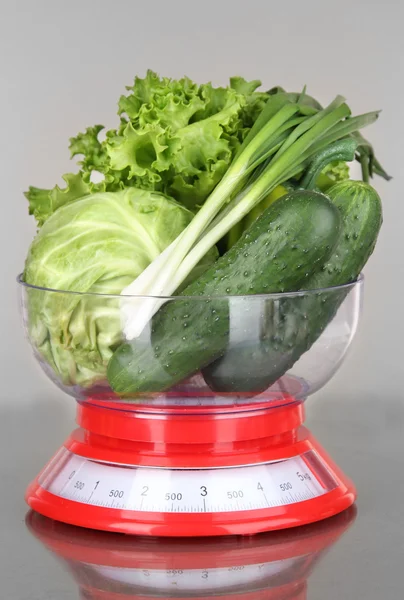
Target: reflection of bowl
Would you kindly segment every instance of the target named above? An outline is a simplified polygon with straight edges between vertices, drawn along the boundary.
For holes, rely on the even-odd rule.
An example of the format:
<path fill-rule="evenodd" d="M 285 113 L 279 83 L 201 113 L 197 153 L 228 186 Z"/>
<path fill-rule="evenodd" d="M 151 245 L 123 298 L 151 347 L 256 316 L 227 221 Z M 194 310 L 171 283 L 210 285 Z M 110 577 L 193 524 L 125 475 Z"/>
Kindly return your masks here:
<path fill-rule="evenodd" d="M 33 287 L 19 279 L 25 328 L 36 357 L 48 376 L 62 389 L 80 401 L 92 399 L 100 402 L 133 401 L 143 404 L 165 405 L 176 404 L 195 405 L 270 402 L 275 406 L 303 399 L 323 386 L 335 372 L 343 360 L 357 327 L 361 304 L 363 281 L 361 276 L 357 282 L 327 289 L 263 295 L 217 297 L 177 297 L 162 299 L 69 292 Z M 158 301 L 160 308 L 138 338 L 129 342 L 125 340 L 125 318 L 135 320 L 140 301 L 146 314 Z"/>
<path fill-rule="evenodd" d="M 135 537 L 87 530 L 55 522 L 30 511 L 26 518 L 26 525 L 30 532 L 56 556 L 69 571 L 81 589 L 83 599 L 114 598 L 220 597 L 235 598 L 263 598 L 262 594 L 273 592 L 269 597 L 279 600 L 285 600 L 305 598 L 306 581 L 321 558 L 355 522 L 356 508 L 352 507 L 340 515 L 313 525 L 280 532 L 273 532 L 253 537 L 225 537 L 212 540 L 197 538 L 187 540 Z"/>

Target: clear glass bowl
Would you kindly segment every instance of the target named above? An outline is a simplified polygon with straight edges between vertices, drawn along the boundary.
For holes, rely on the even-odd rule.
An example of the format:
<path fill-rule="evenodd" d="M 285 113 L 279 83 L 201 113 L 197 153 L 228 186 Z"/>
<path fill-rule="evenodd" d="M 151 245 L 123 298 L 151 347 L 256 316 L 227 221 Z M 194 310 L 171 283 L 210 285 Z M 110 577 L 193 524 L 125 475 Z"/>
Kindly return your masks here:
<path fill-rule="evenodd" d="M 160 298 L 78 293 L 39 288 L 29 285 L 18 279 L 25 330 L 38 362 L 49 377 L 63 390 L 78 400 L 106 404 L 122 402 L 134 406 L 230 406 L 242 404 L 265 403 L 275 407 L 303 400 L 326 384 L 343 361 L 357 328 L 362 303 L 363 281 L 362 275 L 357 281 L 346 285 L 318 290 L 262 295 L 215 297 L 184 297 Z M 151 312 L 158 310 L 137 338 L 127 341 L 128 332 L 139 320 L 140 311 Z"/>

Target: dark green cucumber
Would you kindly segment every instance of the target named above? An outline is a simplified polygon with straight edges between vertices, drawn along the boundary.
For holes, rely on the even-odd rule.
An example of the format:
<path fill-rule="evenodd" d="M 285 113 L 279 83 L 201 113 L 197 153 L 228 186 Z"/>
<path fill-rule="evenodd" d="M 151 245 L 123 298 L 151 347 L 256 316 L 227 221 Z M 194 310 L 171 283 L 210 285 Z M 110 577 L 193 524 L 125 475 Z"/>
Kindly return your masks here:
<path fill-rule="evenodd" d="M 365 182 L 347 180 L 336 184 L 326 194 L 338 209 L 342 217 L 342 229 L 341 236 L 331 257 L 320 271 L 314 274 L 307 282 L 306 290 L 324 290 L 314 294 L 308 294 L 304 302 L 299 304 L 295 320 L 304 315 L 305 328 L 301 328 L 295 343 L 295 351 L 292 359 L 295 363 L 305 351 L 306 352 L 319 337 L 336 314 L 338 309 L 350 291 L 349 287 L 331 290 L 325 288 L 340 286 L 356 281 L 374 250 L 383 219 L 381 199 L 372 186 Z"/>
<path fill-rule="evenodd" d="M 355 281 L 361 272 L 374 250 L 382 223 L 382 207 L 380 197 L 372 186 L 362 181 L 347 180 L 338 183 L 328 190 L 327 195 L 340 212 L 342 219 L 342 234 L 331 257 L 322 270 L 314 274 L 307 282 L 307 289 L 318 289 L 331 286 L 336 286 Z"/>
<path fill-rule="evenodd" d="M 328 193 L 330 199 L 338 209 L 342 217 L 342 230 L 340 238 L 331 257 L 321 270 L 313 274 L 305 283 L 305 289 L 318 291 L 280 300 L 272 317 L 266 319 L 266 325 L 262 330 L 261 342 L 250 345 L 248 341 L 229 348 L 225 355 L 206 367 L 203 372 L 205 379 L 213 390 L 232 392 L 249 391 L 258 393 L 271 385 L 290 368 L 315 342 L 335 315 L 339 307 L 351 288 L 323 289 L 350 283 L 355 281 L 362 270 L 374 249 L 382 222 L 382 211 L 380 199 L 375 190 L 367 184 L 359 181 L 344 181 L 333 186 Z"/>
<path fill-rule="evenodd" d="M 184 298 L 170 301 L 162 307 L 154 317 L 151 324 L 151 332 L 120 346 L 111 358 L 108 368 L 108 380 L 113 390 L 121 395 L 130 396 L 139 393 L 160 391 L 169 388 L 224 354 L 231 338 L 229 329 L 235 325 L 230 314 L 231 296 L 272 293 L 296 290 L 303 286 L 313 271 L 320 268 L 329 257 L 339 237 L 341 220 L 339 212 L 325 196 L 316 192 L 298 191 L 287 195 L 278 200 L 265 211 L 242 236 L 234 246 L 197 280 L 187 287 L 181 294 Z"/>

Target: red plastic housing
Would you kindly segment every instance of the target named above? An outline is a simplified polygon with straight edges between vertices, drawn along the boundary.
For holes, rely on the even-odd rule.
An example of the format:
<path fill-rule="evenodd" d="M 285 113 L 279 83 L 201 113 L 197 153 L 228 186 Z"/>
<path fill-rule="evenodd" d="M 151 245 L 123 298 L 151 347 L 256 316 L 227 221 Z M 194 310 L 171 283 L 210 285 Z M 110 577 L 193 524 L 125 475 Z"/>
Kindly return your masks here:
<path fill-rule="evenodd" d="M 29 506 L 38 512 L 53 519 L 82 527 L 140 535 L 193 537 L 238 534 L 246 535 L 298 526 L 324 519 L 339 513 L 354 503 L 356 494 L 353 484 L 340 470 L 306 428 L 302 425 L 304 417 L 303 403 L 291 402 L 280 408 L 271 409 L 266 405 L 254 405 L 217 409 L 205 407 L 201 408 L 157 409 L 146 407 L 130 410 L 124 404 L 107 406 L 89 402 L 78 406 L 77 421 L 80 427 L 74 431 L 65 443 L 65 447 L 73 453 L 96 461 L 129 465 L 177 468 L 188 468 L 250 465 L 275 461 L 301 455 L 310 450 L 315 450 L 325 464 L 325 470 L 336 482 L 334 489 L 316 498 L 273 508 L 221 513 L 156 513 L 106 508 L 69 500 L 52 494 L 41 487 L 37 478 L 27 490 L 26 499 Z"/>

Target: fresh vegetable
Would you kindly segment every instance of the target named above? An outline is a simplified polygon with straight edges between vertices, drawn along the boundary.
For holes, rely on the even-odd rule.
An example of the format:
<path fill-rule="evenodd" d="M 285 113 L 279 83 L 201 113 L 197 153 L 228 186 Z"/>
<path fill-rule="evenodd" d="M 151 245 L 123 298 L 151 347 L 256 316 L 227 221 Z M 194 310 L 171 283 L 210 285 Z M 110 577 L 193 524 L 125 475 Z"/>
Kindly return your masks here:
<path fill-rule="evenodd" d="M 312 344 L 335 313 L 323 298 L 321 306 L 317 293 L 274 299 L 256 297 L 258 291 L 288 291 L 304 287 L 328 285 L 328 280 L 345 282 L 358 275 L 358 268 L 365 263 L 377 235 L 377 202 L 368 187 L 349 188 L 349 161 L 360 160 L 364 182 L 376 175 L 390 179 L 359 130 L 377 120 L 377 111 L 354 117 L 341 95 L 325 108 L 305 90 L 292 94 L 278 87 L 258 92 L 260 82 L 233 77 L 225 88 L 197 84 L 187 78 L 172 80 L 148 71 L 144 78 L 137 77 L 119 101 L 117 128 L 105 132 L 102 125 L 94 125 L 70 140 L 71 157 L 79 157 L 79 173 L 63 175 L 66 186 L 49 189 L 30 187 L 26 195 L 40 230 L 29 251 L 24 276 L 27 286 L 29 335 L 40 356 L 65 384 L 87 387 L 105 382 L 107 362 L 114 386 L 122 390 L 164 389 L 189 374 L 202 369 L 213 390 L 246 390 L 255 393 L 284 372 Z M 316 218 L 319 198 L 344 218 L 345 235 L 334 258 L 307 243 L 309 231 L 315 240 L 323 235 L 321 220 Z M 284 198 L 296 197 L 311 198 L 310 208 L 301 209 L 297 249 L 282 226 L 293 214 Z M 205 303 L 191 301 L 201 306 L 189 321 L 186 298 L 169 303 L 172 294 L 196 294 L 209 295 Z M 281 222 L 281 232 L 260 230 L 270 214 Z M 255 328 L 256 338 L 233 327 L 237 320 Z M 256 315 L 246 315 L 243 293 L 257 307 Z M 333 197 L 334 189 L 342 189 L 350 208 Z M 242 251 L 253 233 L 256 238 L 257 257 L 252 247 Z M 164 337 L 166 330 L 173 354 L 166 354 Z M 171 313 L 187 332 L 167 320 Z M 298 265 L 307 265 L 304 274 L 296 271 Z M 350 191 L 333 186 L 346 182 Z M 193 343 L 188 338 L 188 331 L 196 334 Z M 237 365 L 250 364 L 248 373 Z M 330 193 L 328 201 L 316 192 Z M 263 250 L 264 239 L 273 254 Z M 296 319 L 304 318 L 304 326 L 298 327 Z M 284 257 L 280 264 L 276 243 Z M 138 362 L 144 365 L 134 374 Z M 298 259 L 303 248 L 306 258 Z"/>
<path fill-rule="evenodd" d="M 69 140 L 71 157 L 79 157 L 80 170 L 77 174 L 67 173 L 64 177 L 66 188 L 43 189 L 31 186 L 26 194 L 31 212 L 41 226 L 58 207 L 91 193 L 117 190 L 129 187 L 160 191 L 172 196 L 194 211 L 200 207 L 223 176 L 238 150 L 240 145 L 260 115 L 268 99 L 299 103 L 308 115 L 322 110 L 321 103 L 305 93 L 287 93 L 278 86 L 267 92 L 256 91 L 261 84 L 258 80 L 249 82 L 240 77 L 231 77 L 228 88 L 214 87 L 210 84 L 197 85 L 186 77 L 179 80 L 164 78 L 149 70 L 144 78 L 136 77 L 126 96 L 121 96 L 118 105 L 120 121 L 116 129 L 105 131 L 104 125 L 93 125 Z M 389 178 L 375 157 L 372 145 L 356 131 L 348 134 L 356 139 L 358 146 L 357 157 L 367 178 L 376 174 Z M 342 166 L 335 173 L 341 172 Z"/>
<path fill-rule="evenodd" d="M 82 198 L 92 193 L 92 188 L 83 180 L 81 175 L 68 173 L 63 178 L 67 186 L 63 189 L 56 185 L 52 190 L 45 190 L 31 186 L 25 194 L 29 202 L 29 212 L 35 216 L 39 227 L 59 208 L 74 201 Z"/>
<path fill-rule="evenodd" d="M 326 109 L 314 113 L 304 105 L 290 103 L 286 95 L 271 97 L 249 133 L 230 167 L 211 195 L 180 237 L 160 256 L 129 286 L 123 290 L 122 294 L 143 297 L 147 295 L 156 297 L 169 296 L 177 289 L 199 261 L 223 236 L 277 186 L 303 170 L 312 159 L 351 132 L 372 122 L 377 118 L 377 112 L 348 119 L 351 111 L 339 96 Z M 124 331 L 127 339 L 132 339 L 140 334 L 152 316 L 161 305 L 161 300 L 152 301 L 140 298 L 137 304 L 123 314 L 125 320 Z M 356 142 L 349 140 L 352 147 Z"/>
<path fill-rule="evenodd" d="M 318 180 L 321 174 L 328 169 L 330 164 L 334 162 L 350 161 L 354 158 L 357 145 L 356 141 L 352 138 L 343 138 L 332 143 L 323 149 L 322 149 L 313 157 L 309 166 L 302 176 L 299 182 L 299 186 L 305 189 L 314 189 L 318 184 Z"/>
<path fill-rule="evenodd" d="M 367 262 L 374 250 L 382 223 L 382 204 L 379 196 L 373 187 L 361 181 L 348 180 L 336 184 L 327 192 L 327 196 L 339 210 L 342 218 L 342 233 L 331 257 L 322 269 L 308 280 L 306 289 L 319 289 L 327 287 L 341 285 L 355 281 Z"/>
<path fill-rule="evenodd" d="M 232 227 L 226 236 L 218 243 L 219 247 L 223 253 L 227 250 L 231 248 L 242 235 L 261 214 L 274 202 L 285 195 L 288 191 L 292 191 L 292 186 L 285 182 L 283 185 L 279 185 L 262 200 L 241 220 Z"/>
<path fill-rule="evenodd" d="M 342 216 L 342 229 L 341 234 L 331 256 L 325 265 L 305 281 L 304 289 L 320 291 L 306 293 L 300 296 L 286 297 L 278 302 L 276 309 L 256 311 L 255 322 L 250 327 L 260 331 L 260 338 L 251 340 L 247 334 L 245 340 L 228 348 L 223 356 L 206 367 L 203 372 L 206 381 L 213 390 L 219 392 L 243 392 L 250 391 L 257 393 L 269 387 L 293 365 L 316 341 L 335 315 L 339 307 L 347 295 L 349 288 L 342 288 L 338 290 L 328 288 L 342 285 L 355 281 L 373 252 L 382 222 L 382 211 L 380 198 L 374 189 L 368 184 L 358 181 L 343 181 L 329 189 L 328 196 Z"/>
<path fill-rule="evenodd" d="M 278 186 L 267 196 L 257 204 L 242 220 L 232 227 L 227 236 L 225 241 L 227 249 L 231 247 L 243 233 L 271 203 L 284 195 L 288 190 L 297 189 L 311 189 L 315 188 L 323 191 L 331 187 L 333 178 L 337 177 L 336 173 L 340 173 L 339 177 L 343 178 L 342 174 L 343 170 L 340 165 L 345 165 L 344 160 L 351 161 L 354 159 L 357 142 L 351 138 L 344 138 L 333 143 L 322 149 L 313 156 L 308 166 L 300 177 L 300 181 L 291 182 L 290 180 Z M 339 167 L 332 168 L 336 163 Z"/>
<path fill-rule="evenodd" d="M 129 188 L 120 192 L 91 195 L 61 207 L 45 222 L 29 249 L 24 272 L 24 281 L 34 286 L 69 292 L 81 292 L 93 294 L 117 294 L 175 239 L 191 220 L 192 214 L 173 200 L 161 194 Z M 33 288 L 28 290 L 30 335 L 37 349 L 66 384 L 88 385 L 104 377 L 107 363 L 118 343 L 122 341 L 119 302 L 116 298 L 107 299 L 103 296 L 63 293 L 45 294 Z M 214 250 L 204 260 L 193 276 L 200 274 L 217 256 Z"/>
<path fill-rule="evenodd" d="M 229 341 L 229 327 L 235 326 L 229 320 L 229 310 L 234 302 L 239 303 L 243 294 L 260 294 L 297 289 L 304 286 L 311 273 L 321 268 L 331 253 L 340 233 L 340 213 L 325 196 L 314 192 L 300 191 L 286 196 L 269 207 L 234 246 L 197 280 L 183 291 L 184 299 L 167 303 L 155 316 L 151 325 L 151 333 L 122 345 L 114 354 L 108 366 L 108 380 L 113 390 L 121 395 L 130 395 L 140 392 L 161 391 L 175 384 L 224 353 Z"/>
<path fill-rule="evenodd" d="M 176 80 L 161 77 L 149 70 L 145 78 L 136 77 L 133 86 L 128 87 L 128 95 L 120 97 L 119 108 L 120 122 L 117 129 L 106 131 L 102 142 L 99 138 L 104 128 L 101 124 L 90 127 L 70 140 L 71 157 L 81 156 L 79 173 L 65 175 L 66 189 L 61 189 L 57 186 L 51 190 L 31 187 L 26 194 L 31 210 L 40 226 L 57 207 L 90 193 L 101 191 L 114 191 L 129 187 L 160 191 L 172 196 L 189 208 L 196 211 L 224 175 L 245 136 L 263 108 L 268 97 L 265 93 L 255 91 L 261 81 L 248 82 L 239 77 L 232 77 L 227 88 L 214 87 L 210 84 L 197 85 L 187 78 Z M 93 183 L 101 175 L 102 181 Z"/>
<path fill-rule="evenodd" d="M 298 327 L 293 340 L 289 339 L 287 343 L 293 343 L 293 355 L 287 368 L 291 368 L 298 358 L 312 346 L 335 315 L 350 289 L 342 288 L 338 294 L 327 289 L 356 281 L 374 250 L 382 223 L 382 207 L 380 197 L 371 185 L 360 181 L 347 181 L 338 183 L 330 189 L 327 195 L 340 212 L 342 219 L 342 227 L 341 234 L 332 254 L 321 270 L 311 275 L 305 287 L 308 290 L 320 290 L 319 294 L 307 294 L 302 302 L 284 301 L 284 313 L 290 324 L 291 318 L 297 323 L 304 323 L 304 327 Z"/>
<path fill-rule="evenodd" d="M 316 181 L 316 187 L 323 192 L 325 192 L 336 183 L 340 181 L 344 181 L 350 179 L 350 170 L 349 165 L 345 162 L 337 160 L 329 162 L 319 175 Z"/>
<path fill-rule="evenodd" d="M 377 175 L 388 181 L 392 178 L 385 170 L 377 159 L 375 155 L 373 147 L 368 140 L 367 141 L 359 131 L 346 132 L 357 142 L 357 151 L 355 157 L 357 161 L 361 164 L 363 180 L 369 183 L 369 178 Z M 315 99 L 305 93 L 305 100 L 309 105 L 314 107 L 318 110 L 322 110 L 322 105 Z M 276 86 L 267 92 L 270 95 L 276 95 L 287 92 L 280 86 Z M 288 93 L 288 96 L 295 101 L 301 95 L 297 93 Z"/>

